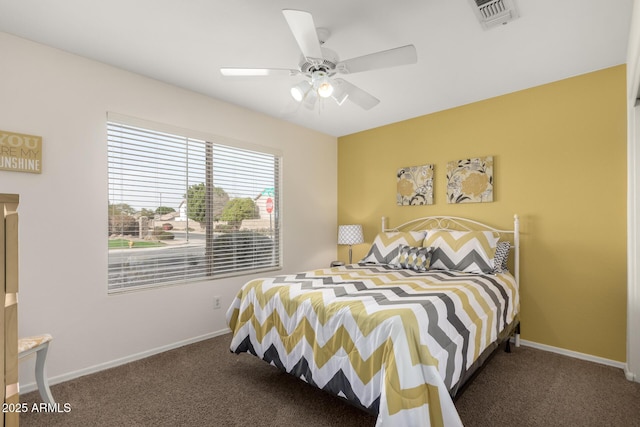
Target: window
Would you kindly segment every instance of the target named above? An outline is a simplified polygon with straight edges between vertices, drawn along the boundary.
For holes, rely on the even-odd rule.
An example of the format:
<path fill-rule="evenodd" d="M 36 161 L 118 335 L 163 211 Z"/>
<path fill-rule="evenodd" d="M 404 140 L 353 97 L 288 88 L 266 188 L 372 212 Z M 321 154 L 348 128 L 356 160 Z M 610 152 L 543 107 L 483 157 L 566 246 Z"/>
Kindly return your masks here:
<path fill-rule="evenodd" d="M 280 157 L 275 153 L 200 137 L 193 137 L 188 132 L 109 115 L 107 126 L 109 199 L 108 210 L 108 291 L 118 291 L 276 269 L 280 267 L 279 181 Z"/>

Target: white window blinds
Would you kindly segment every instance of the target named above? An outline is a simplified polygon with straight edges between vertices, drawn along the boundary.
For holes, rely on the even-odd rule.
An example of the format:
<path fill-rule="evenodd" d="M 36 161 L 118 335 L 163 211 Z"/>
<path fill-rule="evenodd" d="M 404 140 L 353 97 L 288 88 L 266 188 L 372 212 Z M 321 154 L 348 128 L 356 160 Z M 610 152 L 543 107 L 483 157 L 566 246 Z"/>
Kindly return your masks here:
<path fill-rule="evenodd" d="M 271 153 L 198 139 L 176 133 L 171 133 L 109 120 L 107 124 L 109 189 L 108 285 L 110 292 L 272 269 L 280 267 L 279 176 L 280 157 Z"/>

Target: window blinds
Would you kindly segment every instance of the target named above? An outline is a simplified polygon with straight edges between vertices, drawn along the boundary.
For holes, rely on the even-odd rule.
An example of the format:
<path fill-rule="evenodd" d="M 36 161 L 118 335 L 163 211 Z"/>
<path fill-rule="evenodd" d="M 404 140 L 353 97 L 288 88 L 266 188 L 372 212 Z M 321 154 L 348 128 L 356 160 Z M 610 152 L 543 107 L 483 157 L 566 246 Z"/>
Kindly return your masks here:
<path fill-rule="evenodd" d="M 280 267 L 279 177 L 280 157 L 271 153 L 192 138 L 188 136 L 112 121 L 107 122 L 109 193 L 109 251 L 108 286 L 111 291 L 178 283 L 192 280 L 252 272 Z"/>

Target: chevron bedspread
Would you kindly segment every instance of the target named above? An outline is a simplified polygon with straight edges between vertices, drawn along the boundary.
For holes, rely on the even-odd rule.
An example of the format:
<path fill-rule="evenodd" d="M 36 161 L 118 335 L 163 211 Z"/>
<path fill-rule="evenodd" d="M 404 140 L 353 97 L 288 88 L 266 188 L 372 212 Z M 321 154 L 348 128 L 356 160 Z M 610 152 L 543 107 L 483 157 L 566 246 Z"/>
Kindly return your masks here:
<path fill-rule="evenodd" d="M 519 296 L 515 279 L 510 273 L 490 274 L 474 274 L 435 270 L 422 272 L 406 269 L 394 269 L 385 265 L 355 264 L 249 281 L 239 292 L 227 313 L 227 320 L 233 333 L 231 350 L 236 353 L 249 352 L 317 387 L 344 398 L 378 415 L 377 426 L 462 426 L 449 392 L 483 351 L 497 339 L 501 331 L 515 319 L 519 309 Z"/>

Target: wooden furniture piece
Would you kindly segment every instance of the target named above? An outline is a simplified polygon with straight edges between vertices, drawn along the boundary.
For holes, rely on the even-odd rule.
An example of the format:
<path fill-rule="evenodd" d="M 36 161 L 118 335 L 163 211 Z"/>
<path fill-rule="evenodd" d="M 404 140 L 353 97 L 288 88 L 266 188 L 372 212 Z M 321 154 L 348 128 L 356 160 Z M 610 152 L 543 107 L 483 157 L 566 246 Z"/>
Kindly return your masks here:
<path fill-rule="evenodd" d="M 0 194 L 0 212 L 2 216 L 0 223 L 0 298 L 5 303 L 0 305 L 0 316 L 2 323 L 0 330 L 2 337 L 3 347 L 0 353 L 0 364 L 3 368 L 3 382 L 2 386 L 3 400 L 8 408 L 19 405 L 18 364 L 18 218 L 17 209 L 19 201 L 19 196 L 14 194 Z M 18 426 L 19 418 L 19 412 L 4 411 L 0 419 L 0 427 L 13 427 Z"/>
<path fill-rule="evenodd" d="M 18 344 L 18 358 L 21 359 L 36 353 L 36 380 L 41 398 L 46 404 L 55 404 L 54 400 L 49 387 L 45 363 L 49 344 L 53 337 L 47 333 L 42 335 L 34 336 L 19 339 Z"/>

